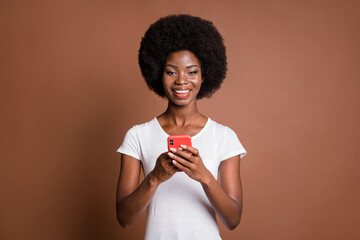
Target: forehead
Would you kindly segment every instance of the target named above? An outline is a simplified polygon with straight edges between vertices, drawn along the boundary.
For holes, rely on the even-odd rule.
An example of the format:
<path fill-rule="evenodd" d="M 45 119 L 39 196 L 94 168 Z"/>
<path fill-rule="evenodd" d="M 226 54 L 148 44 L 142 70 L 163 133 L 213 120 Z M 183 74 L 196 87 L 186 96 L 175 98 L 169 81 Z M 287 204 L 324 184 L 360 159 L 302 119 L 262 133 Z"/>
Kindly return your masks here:
<path fill-rule="evenodd" d="M 200 62 L 196 56 L 190 51 L 186 50 L 180 50 L 182 51 L 177 51 L 170 54 L 168 56 L 166 60 L 166 64 L 183 65 L 196 65 L 200 66 Z"/>

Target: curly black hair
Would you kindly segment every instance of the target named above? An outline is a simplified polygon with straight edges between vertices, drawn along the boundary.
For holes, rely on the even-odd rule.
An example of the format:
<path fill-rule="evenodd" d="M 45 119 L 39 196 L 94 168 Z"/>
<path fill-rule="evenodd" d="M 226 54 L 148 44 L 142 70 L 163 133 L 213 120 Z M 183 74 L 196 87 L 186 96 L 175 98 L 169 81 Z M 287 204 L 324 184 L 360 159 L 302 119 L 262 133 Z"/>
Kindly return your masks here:
<path fill-rule="evenodd" d="M 227 66 L 225 46 L 223 42 L 223 38 L 215 27 L 212 22 L 190 15 L 180 14 L 182 15 L 171 15 L 161 18 L 150 26 L 142 39 L 138 57 L 141 72 L 149 88 L 161 97 L 165 97 L 165 92 L 162 83 L 163 69 L 168 55 L 174 52 L 182 50 L 190 50 L 200 60 L 202 75 L 204 81 L 198 94 L 197 99 L 205 97 L 209 97 L 217 90 L 218 90 L 226 75 Z"/>

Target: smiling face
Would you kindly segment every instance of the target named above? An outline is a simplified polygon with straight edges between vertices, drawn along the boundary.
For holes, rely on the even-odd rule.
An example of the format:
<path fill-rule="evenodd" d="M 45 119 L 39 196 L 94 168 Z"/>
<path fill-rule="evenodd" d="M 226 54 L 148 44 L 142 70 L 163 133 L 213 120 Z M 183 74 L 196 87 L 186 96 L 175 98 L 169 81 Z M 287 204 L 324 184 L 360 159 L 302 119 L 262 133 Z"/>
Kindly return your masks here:
<path fill-rule="evenodd" d="M 196 97 L 200 89 L 202 81 L 202 78 L 200 62 L 196 56 L 191 52 L 187 50 L 183 50 L 171 53 L 167 58 L 164 68 L 163 77 L 163 84 L 166 95 L 171 102 L 176 105 L 181 106 L 185 106 L 196 101 Z"/>

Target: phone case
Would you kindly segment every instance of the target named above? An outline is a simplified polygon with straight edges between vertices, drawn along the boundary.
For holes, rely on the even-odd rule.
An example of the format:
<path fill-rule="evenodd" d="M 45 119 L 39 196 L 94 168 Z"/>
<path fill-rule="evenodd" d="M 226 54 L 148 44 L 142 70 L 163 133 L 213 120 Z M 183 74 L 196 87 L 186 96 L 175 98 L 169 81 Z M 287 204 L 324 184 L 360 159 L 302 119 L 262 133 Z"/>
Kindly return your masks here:
<path fill-rule="evenodd" d="M 183 145 L 192 146 L 191 143 L 191 136 L 187 135 L 171 135 L 173 136 L 169 136 L 167 140 L 168 140 L 168 149 L 170 152 L 170 148 L 177 148 L 181 146 L 179 145 Z"/>
<path fill-rule="evenodd" d="M 170 152 L 170 148 L 177 148 L 181 146 L 179 145 L 183 145 L 192 146 L 191 143 L 191 136 L 187 135 L 171 135 L 173 136 L 169 136 L 167 140 L 168 144 L 168 149 Z M 177 170 L 178 172 L 182 172 L 182 170 Z"/>

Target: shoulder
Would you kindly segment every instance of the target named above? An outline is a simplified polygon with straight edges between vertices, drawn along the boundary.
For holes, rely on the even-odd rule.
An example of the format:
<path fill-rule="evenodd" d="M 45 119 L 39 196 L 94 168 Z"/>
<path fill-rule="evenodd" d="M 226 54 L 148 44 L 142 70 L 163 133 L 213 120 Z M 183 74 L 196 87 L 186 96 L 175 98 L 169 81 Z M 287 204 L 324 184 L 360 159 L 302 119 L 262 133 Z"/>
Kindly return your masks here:
<path fill-rule="evenodd" d="M 153 134 L 151 133 L 151 129 L 154 129 L 155 124 L 154 119 L 147 122 L 141 124 L 135 125 L 129 129 L 125 135 L 124 139 L 122 144 L 118 150 L 118 152 L 124 153 L 138 159 L 141 159 L 140 151 L 141 147 L 141 143 L 144 141 L 149 141 L 149 140 Z"/>
<path fill-rule="evenodd" d="M 156 127 L 157 121 L 156 123 L 156 118 L 153 118 L 153 119 L 147 122 L 135 125 L 128 130 L 128 132 L 137 133 L 141 133 L 146 132 Z"/>
<path fill-rule="evenodd" d="M 221 160 L 225 160 L 236 155 L 240 155 L 240 158 L 244 156 L 246 153 L 246 151 L 242 145 L 237 135 L 234 130 L 233 130 L 229 127 L 225 125 L 220 124 L 214 121 L 212 121 L 213 131 L 216 132 L 216 138 L 222 148 L 219 148 L 220 153 L 219 154 Z"/>
<path fill-rule="evenodd" d="M 210 124 L 209 124 L 211 129 L 217 134 L 222 134 L 220 135 L 226 136 L 230 134 L 231 135 L 235 134 L 236 135 L 235 131 L 230 128 L 230 127 L 219 123 L 209 118 Z"/>

